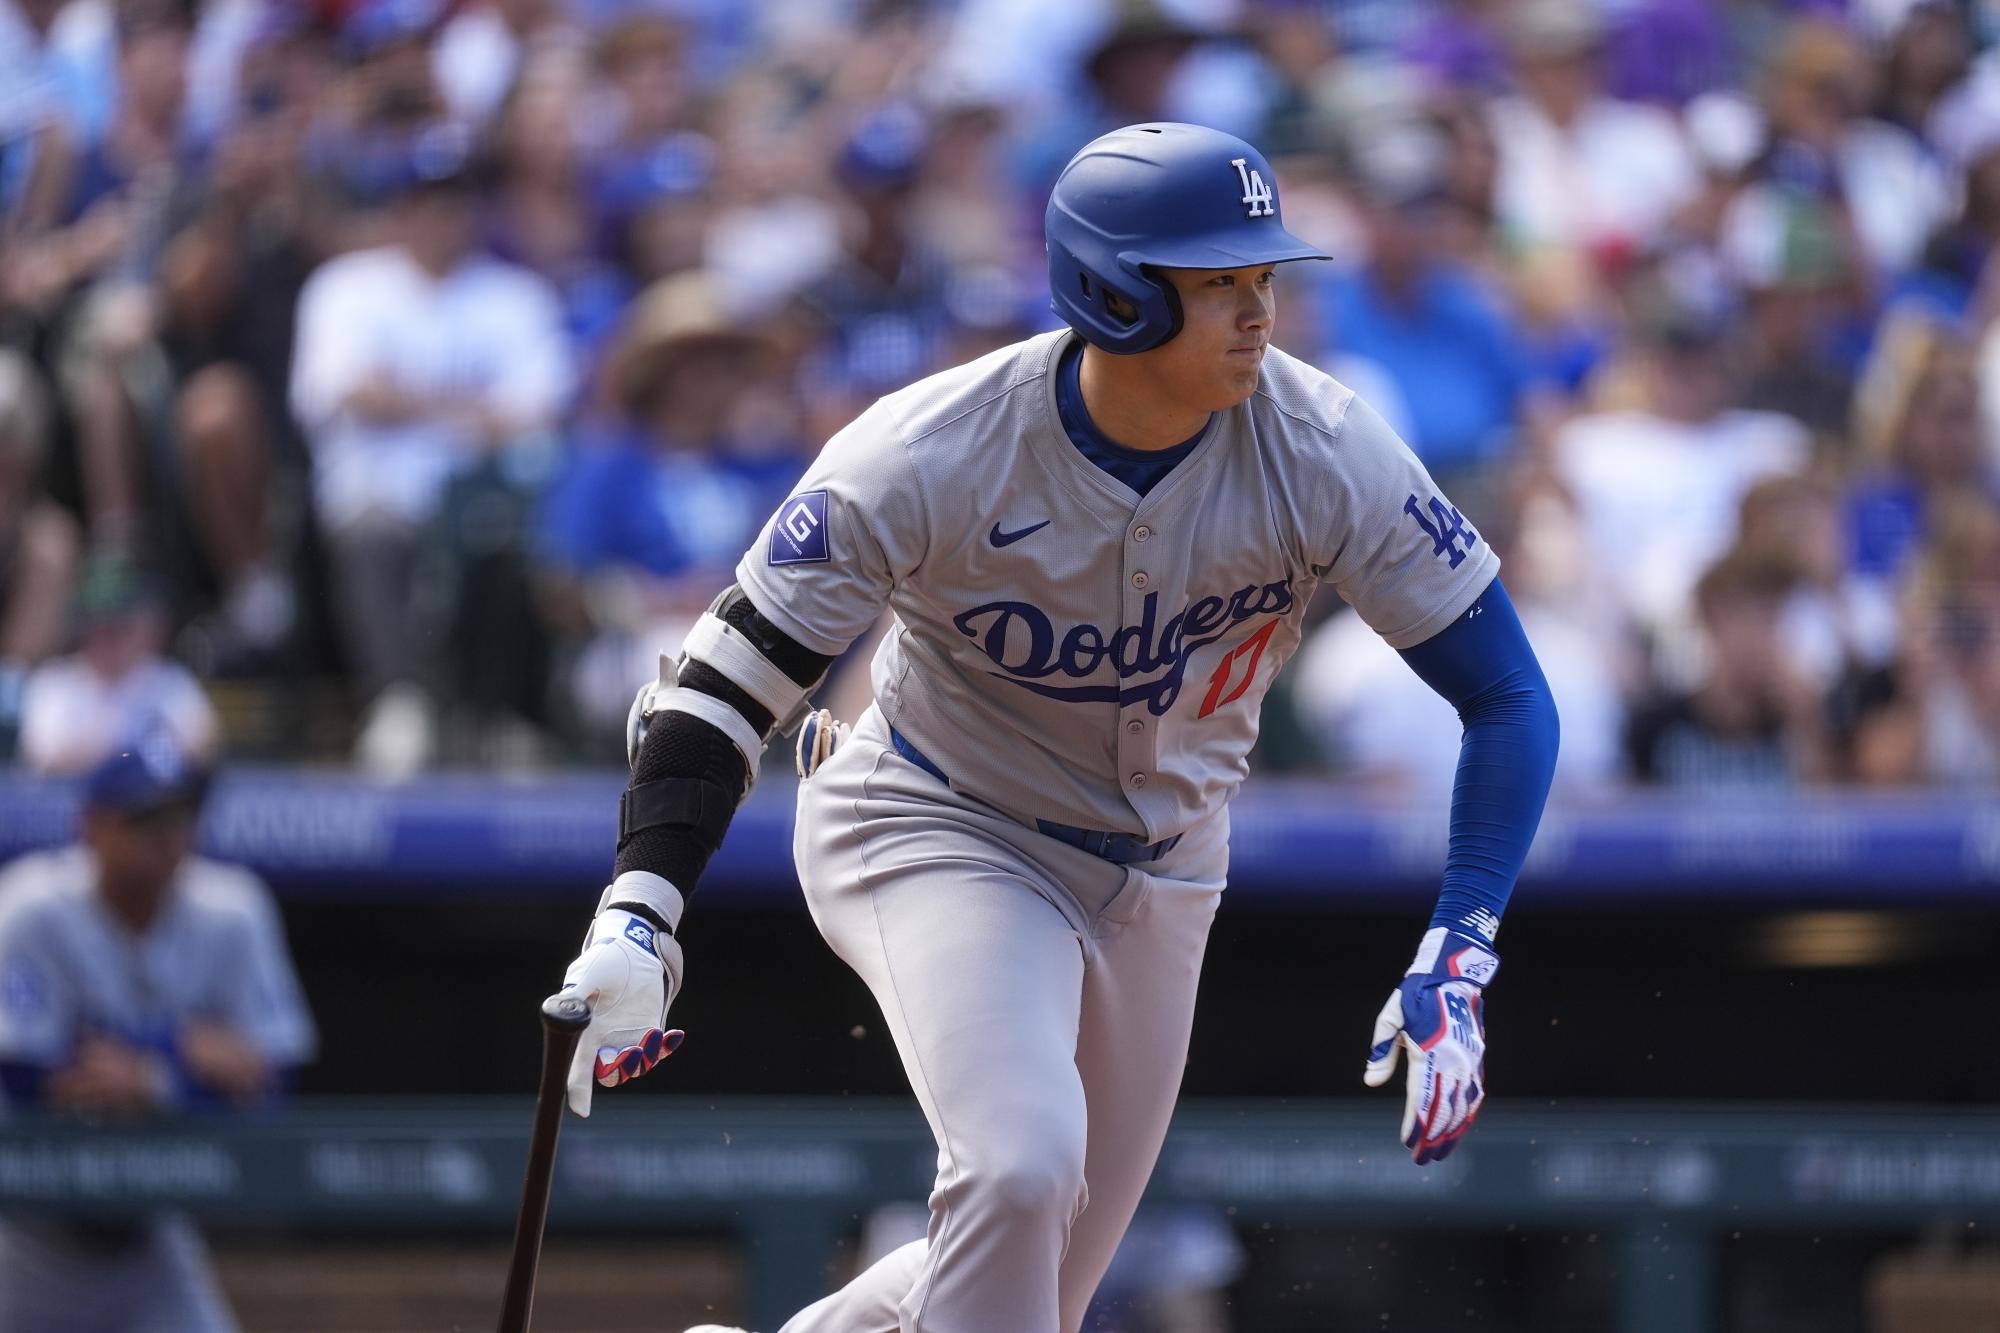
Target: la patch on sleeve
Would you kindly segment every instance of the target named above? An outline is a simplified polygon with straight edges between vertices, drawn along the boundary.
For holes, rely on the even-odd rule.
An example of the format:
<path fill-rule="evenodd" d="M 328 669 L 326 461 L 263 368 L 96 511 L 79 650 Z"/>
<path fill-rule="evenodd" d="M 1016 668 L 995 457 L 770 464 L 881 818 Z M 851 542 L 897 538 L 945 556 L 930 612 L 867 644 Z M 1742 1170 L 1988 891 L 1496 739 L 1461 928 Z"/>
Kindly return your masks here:
<path fill-rule="evenodd" d="M 827 492 L 823 490 L 801 492 L 783 503 L 773 524 L 768 551 L 768 563 L 773 566 L 803 563 L 820 563 L 830 560 L 829 542 L 826 528 Z"/>

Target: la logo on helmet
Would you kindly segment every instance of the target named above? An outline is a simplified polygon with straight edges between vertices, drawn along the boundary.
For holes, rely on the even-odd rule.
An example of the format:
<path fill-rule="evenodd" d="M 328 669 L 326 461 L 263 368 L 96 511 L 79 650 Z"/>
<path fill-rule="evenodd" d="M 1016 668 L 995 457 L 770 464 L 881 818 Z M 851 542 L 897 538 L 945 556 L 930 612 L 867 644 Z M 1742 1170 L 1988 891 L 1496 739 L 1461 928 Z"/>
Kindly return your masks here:
<path fill-rule="evenodd" d="M 1254 218 L 1275 215 L 1274 194 L 1262 177 L 1260 172 L 1249 167 L 1246 158 L 1240 157 L 1232 160 L 1232 164 L 1237 169 L 1244 193 L 1241 202 L 1247 206 L 1247 216 Z"/>

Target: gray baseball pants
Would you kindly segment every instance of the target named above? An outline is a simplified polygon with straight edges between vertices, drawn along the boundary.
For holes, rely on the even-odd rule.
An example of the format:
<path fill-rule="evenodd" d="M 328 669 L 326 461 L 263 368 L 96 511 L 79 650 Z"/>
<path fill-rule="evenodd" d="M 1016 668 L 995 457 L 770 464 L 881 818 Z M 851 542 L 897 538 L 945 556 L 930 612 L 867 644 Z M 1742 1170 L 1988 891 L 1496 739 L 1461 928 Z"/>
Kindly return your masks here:
<path fill-rule="evenodd" d="M 939 1148 L 927 1239 L 899 1249 L 784 1325 L 782 1333 L 1074 1333 L 1135 1210 L 1159 1152 L 1183 1073 L 1201 960 L 1227 870 L 1227 810 L 1192 829 L 1160 861 L 1121 867 L 1067 845 L 940 781 L 893 751 L 882 715 L 871 706 L 848 741 L 800 788 L 795 854 L 807 900 L 823 937 L 873 991 Z"/>

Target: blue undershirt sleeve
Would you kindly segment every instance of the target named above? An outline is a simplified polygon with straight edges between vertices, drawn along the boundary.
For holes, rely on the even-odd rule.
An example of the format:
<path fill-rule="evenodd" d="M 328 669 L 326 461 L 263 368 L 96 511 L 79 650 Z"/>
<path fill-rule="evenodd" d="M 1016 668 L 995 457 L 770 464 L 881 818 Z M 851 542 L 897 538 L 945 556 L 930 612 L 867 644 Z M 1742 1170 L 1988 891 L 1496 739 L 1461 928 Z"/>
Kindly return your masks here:
<path fill-rule="evenodd" d="M 1430 925 L 1471 932 L 1491 940 L 1533 840 L 1551 783 L 1559 744 L 1559 721 L 1551 691 L 1504 588 L 1497 577 L 1465 613 L 1442 631 L 1400 654 L 1419 677 L 1457 709 L 1464 728 L 1451 808 L 1448 850 L 1442 890 Z"/>

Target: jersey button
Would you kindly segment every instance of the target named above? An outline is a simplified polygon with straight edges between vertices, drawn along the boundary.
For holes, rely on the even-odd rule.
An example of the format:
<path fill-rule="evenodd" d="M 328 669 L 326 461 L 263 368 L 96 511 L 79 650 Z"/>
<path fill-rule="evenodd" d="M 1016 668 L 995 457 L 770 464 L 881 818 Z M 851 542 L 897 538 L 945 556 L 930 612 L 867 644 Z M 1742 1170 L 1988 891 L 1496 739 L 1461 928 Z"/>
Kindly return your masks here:
<path fill-rule="evenodd" d="M 1147 779 L 1145 773 L 1141 772 L 1136 772 L 1131 775 L 1129 779 L 1130 785 L 1135 788 L 1143 788 L 1146 784 Z"/>
<path fill-rule="evenodd" d="M 1134 573 L 1131 578 L 1132 587 L 1143 588 L 1147 586 L 1149 582 L 1149 577 L 1146 571 L 1141 570 Z"/>
<path fill-rule="evenodd" d="M 1133 530 L 1132 537 L 1135 542 L 1146 542 L 1153 533 L 1148 525 L 1140 525 Z"/>
<path fill-rule="evenodd" d="M 1144 725 L 1142 721 L 1134 719 L 1126 722 L 1126 731 L 1131 734 L 1140 734 L 1144 729 Z"/>

